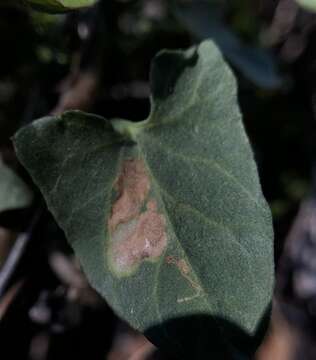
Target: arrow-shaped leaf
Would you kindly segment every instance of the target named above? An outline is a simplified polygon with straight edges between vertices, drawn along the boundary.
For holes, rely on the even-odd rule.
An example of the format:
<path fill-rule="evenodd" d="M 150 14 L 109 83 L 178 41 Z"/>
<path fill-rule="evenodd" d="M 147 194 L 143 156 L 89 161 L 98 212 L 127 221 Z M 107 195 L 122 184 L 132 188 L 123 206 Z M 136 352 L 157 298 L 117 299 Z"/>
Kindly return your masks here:
<path fill-rule="evenodd" d="M 271 299 L 273 284 L 273 264 L 272 233 L 270 212 L 262 195 L 253 156 L 242 123 L 237 103 L 235 79 L 213 42 L 207 41 L 198 47 L 183 51 L 163 51 L 154 60 L 151 74 L 152 96 L 152 109 L 148 120 L 137 123 L 121 120 L 107 121 L 100 117 L 78 112 L 69 112 L 59 117 L 46 117 L 19 131 L 14 140 L 18 156 L 42 191 L 48 205 L 76 252 L 91 283 L 107 300 L 120 316 L 152 339 L 156 344 L 170 348 L 185 358 L 204 359 L 211 355 L 233 358 L 229 353 L 252 352 L 255 347 L 254 337 Z"/>

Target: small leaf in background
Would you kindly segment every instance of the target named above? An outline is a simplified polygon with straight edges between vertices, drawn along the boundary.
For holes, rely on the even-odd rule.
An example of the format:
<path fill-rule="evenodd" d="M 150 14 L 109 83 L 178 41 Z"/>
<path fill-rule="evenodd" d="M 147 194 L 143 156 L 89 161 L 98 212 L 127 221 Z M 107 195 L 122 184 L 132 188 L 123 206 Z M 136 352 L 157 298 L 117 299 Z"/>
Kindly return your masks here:
<path fill-rule="evenodd" d="M 97 1 L 98 0 L 22 0 L 24 3 L 29 5 L 33 7 L 38 10 L 50 12 L 55 13 L 63 12 L 73 10 L 90 6 L 94 5 Z"/>
<path fill-rule="evenodd" d="M 32 195 L 30 191 L 23 181 L 7 166 L 0 160 L 0 212 L 20 208 L 26 207 L 30 205 L 32 200 Z"/>
<path fill-rule="evenodd" d="M 314 12 L 316 12 L 316 0 L 296 0 L 298 4 L 307 10 Z"/>
<path fill-rule="evenodd" d="M 195 1 L 189 4 L 177 5 L 174 7 L 176 16 L 185 26 L 192 33 L 200 40 L 208 38 L 212 38 L 220 48 L 229 62 L 247 78 L 256 85 L 262 88 L 269 89 L 278 89 L 282 84 L 282 80 L 278 70 L 276 62 L 272 55 L 269 51 L 258 47 L 247 45 L 221 20 L 222 16 L 220 6 L 215 3 L 203 1 Z"/>
<path fill-rule="evenodd" d="M 271 213 L 262 195 L 253 155 L 243 127 L 237 103 L 236 85 L 234 77 L 213 42 L 208 41 L 186 51 L 163 51 L 154 59 L 151 73 L 152 107 L 149 119 L 136 123 L 124 120 L 108 121 L 100 117 L 79 112 L 68 112 L 58 117 L 46 117 L 20 130 L 14 138 L 17 155 L 43 193 L 48 205 L 79 258 L 91 284 L 100 292 L 120 316 L 151 339 L 157 345 L 175 352 L 183 359 L 227 358 L 232 359 L 254 352 L 262 336 L 262 320 L 269 311 L 273 288 L 274 276 Z"/>

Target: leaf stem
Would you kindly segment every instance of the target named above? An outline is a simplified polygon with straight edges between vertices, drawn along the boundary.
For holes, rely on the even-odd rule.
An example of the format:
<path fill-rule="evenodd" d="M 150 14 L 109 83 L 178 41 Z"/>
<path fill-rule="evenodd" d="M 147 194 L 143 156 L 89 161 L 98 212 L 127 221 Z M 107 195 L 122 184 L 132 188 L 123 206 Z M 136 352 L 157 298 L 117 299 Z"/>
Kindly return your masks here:
<path fill-rule="evenodd" d="M 138 122 L 134 122 L 126 120 L 119 119 L 115 119 L 111 121 L 114 130 L 125 138 L 134 142 L 137 142 L 137 137 L 138 135 L 143 129 L 147 124 L 148 120 L 149 119 Z"/>

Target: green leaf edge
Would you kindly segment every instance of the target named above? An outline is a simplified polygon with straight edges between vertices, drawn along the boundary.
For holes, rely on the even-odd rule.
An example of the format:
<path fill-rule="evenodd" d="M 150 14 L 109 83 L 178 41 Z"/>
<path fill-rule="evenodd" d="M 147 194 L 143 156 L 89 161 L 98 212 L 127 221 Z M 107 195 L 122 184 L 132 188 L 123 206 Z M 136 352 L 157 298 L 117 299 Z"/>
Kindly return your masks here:
<path fill-rule="evenodd" d="M 24 5 L 32 7 L 35 10 L 46 12 L 54 14 L 62 13 L 72 11 L 78 9 L 83 9 L 92 6 L 97 3 L 98 0 L 80 0 L 75 1 L 77 4 L 73 6 L 74 0 L 21 0 Z M 80 4 L 78 5 L 78 1 Z"/>
<path fill-rule="evenodd" d="M 312 12 L 316 12 L 316 1 L 314 0 L 296 0 L 299 5 L 303 8 Z"/>
<path fill-rule="evenodd" d="M 10 193 L 14 192 L 16 197 L 18 194 L 18 198 L 14 199 L 16 200 L 10 204 L 4 205 L 6 204 L 0 204 L 0 213 L 7 211 L 25 208 L 31 205 L 33 199 L 33 195 L 29 188 L 19 176 L 9 167 L 0 159 L 0 174 L 3 176 L 5 181 L 8 177 L 10 181 L 6 184 L 9 188 L 11 185 L 11 190 L 6 188 L 6 192 L 10 191 Z M 3 191 L 0 187 L 0 192 Z M 1 180 L 0 183 L 1 185 Z"/>

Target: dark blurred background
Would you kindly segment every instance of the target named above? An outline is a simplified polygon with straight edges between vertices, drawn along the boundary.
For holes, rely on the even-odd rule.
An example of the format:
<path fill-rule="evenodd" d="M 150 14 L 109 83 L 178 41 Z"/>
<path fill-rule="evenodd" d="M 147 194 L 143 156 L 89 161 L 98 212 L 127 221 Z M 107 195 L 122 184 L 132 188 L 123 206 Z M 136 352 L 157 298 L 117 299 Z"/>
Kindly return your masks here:
<path fill-rule="evenodd" d="M 220 0 L 216 1 L 118 0 L 102 0 L 91 8 L 62 15 L 51 15 L 0 2 L 0 155 L 3 161 L 19 175 L 34 193 L 34 200 L 28 208 L 0 212 L 0 358 L 40 360 L 53 359 L 123 359 L 141 360 L 167 357 L 157 353 L 154 347 L 115 316 L 105 303 L 89 286 L 62 233 L 47 210 L 40 195 L 15 157 L 10 138 L 19 127 L 48 114 L 58 114 L 69 109 L 79 109 L 99 114 L 107 118 L 120 117 L 137 121 L 146 118 L 149 112 L 149 88 L 148 77 L 151 59 L 161 48 L 184 48 L 210 37 L 215 41 L 232 67 L 238 80 L 240 104 L 247 132 L 254 149 L 264 193 L 272 211 L 275 231 L 276 289 L 270 330 L 256 357 L 261 360 L 316 359 L 316 353 L 316 170 L 316 126 L 316 15 L 303 9 L 293 0 Z"/>

